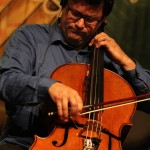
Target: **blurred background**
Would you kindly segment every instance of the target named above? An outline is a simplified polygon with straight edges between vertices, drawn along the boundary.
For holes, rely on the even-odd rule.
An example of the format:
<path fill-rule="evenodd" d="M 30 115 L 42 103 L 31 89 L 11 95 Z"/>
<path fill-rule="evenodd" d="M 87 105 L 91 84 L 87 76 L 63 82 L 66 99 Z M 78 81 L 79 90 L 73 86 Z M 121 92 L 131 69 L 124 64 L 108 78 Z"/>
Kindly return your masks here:
<path fill-rule="evenodd" d="M 117 41 L 124 51 L 131 57 L 136 60 L 140 62 L 141 65 L 145 68 L 150 69 L 150 9 L 150 0 L 115 0 L 115 4 L 113 10 L 111 14 L 107 20 L 107 25 L 105 28 L 105 32 L 109 34 L 113 38 Z M 0 59 L 4 51 L 5 44 L 9 38 L 18 27 L 24 24 L 49 24 L 53 25 L 54 24 L 61 9 L 59 4 L 59 0 L 0 0 Z M 142 112 L 138 111 L 133 119 L 133 123 L 139 122 L 131 131 L 126 139 L 129 139 L 130 143 L 125 143 L 124 148 L 126 150 L 150 150 L 150 115 Z M 0 107 L 0 116 L 5 117 L 1 114 L 2 108 Z M 136 140 L 136 145 L 134 144 Z"/>
<path fill-rule="evenodd" d="M 115 4 L 113 10 L 111 14 L 107 19 L 108 23 L 106 27 L 105 26 L 105 31 L 111 36 L 119 43 L 123 50 L 133 58 L 139 61 L 144 68 L 150 69 L 150 65 L 149 61 L 150 55 L 150 0 L 115 0 Z M 0 0 L 0 57 L 2 56 L 4 49 L 5 44 L 11 35 L 15 30 L 17 28 L 21 25 L 26 24 L 30 24 L 34 23 L 41 24 L 45 23 L 52 24 L 54 23 L 60 10 L 59 0 Z"/>

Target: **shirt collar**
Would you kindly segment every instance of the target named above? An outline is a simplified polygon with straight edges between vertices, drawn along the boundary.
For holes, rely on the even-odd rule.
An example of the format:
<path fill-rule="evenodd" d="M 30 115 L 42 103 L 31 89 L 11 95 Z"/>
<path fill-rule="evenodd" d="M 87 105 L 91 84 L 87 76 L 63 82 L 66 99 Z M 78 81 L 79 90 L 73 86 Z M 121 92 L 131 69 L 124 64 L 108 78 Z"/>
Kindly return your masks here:
<path fill-rule="evenodd" d="M 51 37 L 51 44 L 56 43 L 54 42 L 60 41 L 64 43 L 66 42 L 64 42 L 64 38 L 63 38 L 59 27 L 59 23 L 57 22 L 56 22 L 53 27 L 53 33 Z M 51 33 L 50 32 L 50 34 L 51 34 Z"/>

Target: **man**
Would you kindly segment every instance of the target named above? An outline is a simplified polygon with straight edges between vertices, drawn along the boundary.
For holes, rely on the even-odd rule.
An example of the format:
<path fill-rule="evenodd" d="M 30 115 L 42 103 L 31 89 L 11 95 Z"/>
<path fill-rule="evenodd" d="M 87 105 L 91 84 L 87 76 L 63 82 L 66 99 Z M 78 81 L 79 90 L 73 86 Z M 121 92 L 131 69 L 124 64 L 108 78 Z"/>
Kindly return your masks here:
<path fill-rule="evenodd" d="M 48 78 L 56 68 L 64 64 L 73 62 L 78 63 L 90 63 L 91 55 L 89 47 L 94 46 L 98 48 L 102 46 L 106 46 L 105 65 L 106 67 L 113 70 L 120 75 L 126 78 L 137 94 L 148 93 L 150 86 L 150 73 L 141 67 L 137 62 L 132 60 L 129 56 L 127 56 L 115 41 L 105 33 L 103 32 L 96 34 L 97 30 L 102 26 L 111 11 L 113 4 L 113 0 L 70 0 L 61 2 L 62 6 L 62 15 L 59 21 L 52 27 L 48 25 L 28 25 L 21 27 L 16 31 L 7 44 L 3 58 L 3 63 L 0 72 L 0 92 L 2 97 L 5 101 L 8 114 L 8 119 L 1 138 L 1 150 L 7 148 L 11 145 L 15 146 L 15 149 L 28 149 L 34 140 L 34 135 L 39 133 L 41 129 L 40 118 L 40 103 L 43 99 L 54 102 L 57 107 L 59 117 L 63 122 L 67 122 L 69 117 L 67 116 L 74 116 L 82 112 L 83 103 L 81 98 L 77 91 L 55 80 Z M 70 105 L 69 111 L 68 109 L 68 105 Z"/>

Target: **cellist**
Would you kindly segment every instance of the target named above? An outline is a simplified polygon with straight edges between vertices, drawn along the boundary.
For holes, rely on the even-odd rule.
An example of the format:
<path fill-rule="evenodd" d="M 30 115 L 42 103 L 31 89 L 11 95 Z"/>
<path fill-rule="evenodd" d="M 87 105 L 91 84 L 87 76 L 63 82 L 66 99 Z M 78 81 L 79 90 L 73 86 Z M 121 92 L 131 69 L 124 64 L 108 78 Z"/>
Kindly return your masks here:
<path fill-rule="evenodd" d="M 67 63 L 90 63 L 91 59 L 91 52 L 89 47 L 94 46 L 98 48 L 105 45 L 106 49 L 104 56 L 104 67 L 105 67 L 115 72 L 127 80 L 134 90 L 136 94 L 148 93 L 150 90 L 150 71 L 146 70 L 136 61 L 130 58 L 120 47 L 113 38 L 103 32 L 97 33 L 96 32 L 106 20 L 112 9 L 114 1 L 110 0 L 61 0 L 62 10 L 62 14 L 54 26 L 46 25 L 24 25 L 17 29 L 6 45 L 5 51 L 2 60 L 2 66 L 0 70 L 0 90 L 1 98 L 5 101 L 8 118 L 0 140 L 0 150 L 12 149 L 26 150 L 30 147 L 34 140 L 34 135 L 41 133 L 41 124 L 39 115 L 40 109 L 40 102 L 44 99 L 48 101 L 52 101 L 56 104 L 60 120 L 67 122 L 69 117 L 77 115 L 81 113 L 83 105 L 83 102 L 77 91 L 57 81 L 50 78 L 49 77 L 56 68 Z M 143 111 L 150 112 L 150 105 L 148 101 L 142 104 Z M 70 108 L 68 109 L 68 104 Z"/>

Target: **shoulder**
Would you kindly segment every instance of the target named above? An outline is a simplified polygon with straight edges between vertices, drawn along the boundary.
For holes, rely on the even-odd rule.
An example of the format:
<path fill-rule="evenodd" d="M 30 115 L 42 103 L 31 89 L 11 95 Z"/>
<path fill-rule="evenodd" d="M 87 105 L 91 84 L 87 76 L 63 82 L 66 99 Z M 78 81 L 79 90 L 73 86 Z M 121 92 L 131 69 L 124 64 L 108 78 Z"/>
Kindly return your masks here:
<path fill-rule="evenodd" d="M 54 33 L 54 28 L 48 24 L 29 24 L 21 26 L 14 32 L 14 33 L 12 37 L 12 39 L 15 39 L 15 41 L 21 41 L 21 40 L 25 42 L 25 41 L 29 43 L 32 43 L 32 45 L 36 45 L 42 43 L 47 45 L 49 43 L 51 35 Z"/>
<path fill-rule="evenodd" d="M 51 29 L 53 27 L 47 24 L 40 25 L 38 24 L 28 24 L 26 25 L 21 26 L 17 29 L 16 33 L 17 31 L 20 32 L 21 32 L 25 34 L 26 35 L 31 35 L 36 37 L 38 35 L 45 35 L 45 36 L 49 34 L 50 34 L 50 30 L 52 33 Z"/>

